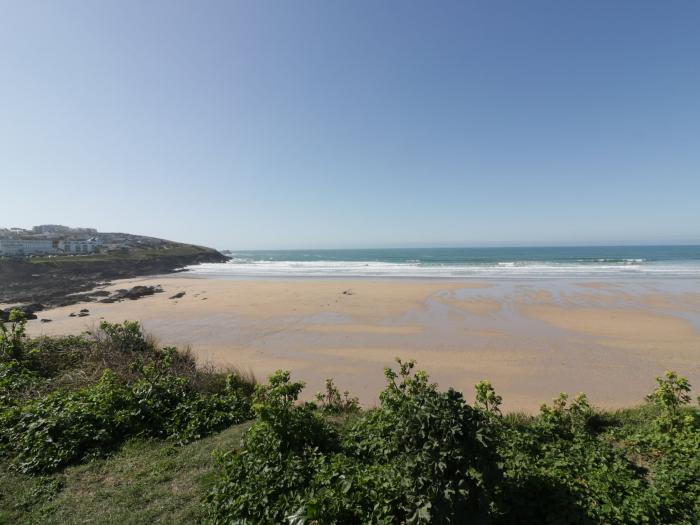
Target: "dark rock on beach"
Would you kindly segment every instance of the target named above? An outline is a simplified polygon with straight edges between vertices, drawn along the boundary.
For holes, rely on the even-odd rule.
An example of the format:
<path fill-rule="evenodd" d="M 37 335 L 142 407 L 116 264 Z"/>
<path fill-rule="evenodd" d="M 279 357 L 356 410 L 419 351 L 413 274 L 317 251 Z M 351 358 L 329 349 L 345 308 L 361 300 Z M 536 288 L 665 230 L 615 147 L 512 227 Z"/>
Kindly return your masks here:
<path fill-rule="evenodd" d="M 171 299 L 179 299 L 185 296 L 186 294 L 186 292 L 182 291 L 183 292 L 179 292 L 168 298 Z"/>
<path fill-rule="evenodd" d="M 148 286 L 138 285 L 128 289 L 120 289 L 115 291 L 107 297 L 99 301 L 105 303 L 113 303 L 127 299 L 132 300 L 136 300 L 142 297 L 151 295 L 163 292 L 163 289 L 159 286 Z"/>
<path fill-rule="evenodd" d="M 44 305 L 43 305 L 39 303 L 33 303 L 22 307 L 25 311 L 32 312 L 32 313 L 44 310 Z"/>
<path fill-rule="evenodd" d="M 2 319 L 2 321 L 8 321 L 12 310 L 17 309 L 21 309 L 19 308 L 8 308 L 1 311 L 0 312 L 0 319 Z M 25 314 L 25 318 L 28 319 L 36 319 L 37 317 L 34 313 L 30 312 L 24 312 Z"/>
<path fill-rule="evenodd" d="M 37 319 L 37 315 L 34 313 L 44 309 L 44 305 L 36 303 L 34 304 L 24 305 L 20 305 L 14 306 L 0 310 L 0 320 L 5 321 L 9 320 L 10 313 L 14 310 L 19 310 L 23 312 L 26 319 Z"/>

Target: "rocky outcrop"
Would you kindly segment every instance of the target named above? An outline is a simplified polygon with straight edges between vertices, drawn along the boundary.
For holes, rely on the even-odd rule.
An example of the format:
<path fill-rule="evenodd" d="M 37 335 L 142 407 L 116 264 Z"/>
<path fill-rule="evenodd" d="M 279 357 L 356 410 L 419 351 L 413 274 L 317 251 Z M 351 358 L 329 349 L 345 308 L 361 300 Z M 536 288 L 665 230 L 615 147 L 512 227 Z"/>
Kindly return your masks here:
<path fill-rule="evenodd" d="M 160 285 L 156 286 L 145 286 L 139 285 L 128 289 L 119 289 L 112 293 L 107 297 L 98 301 L 102 303 L 112 303 L 121 301 L 126 299 L 131 300 L 136 300 L 142 297 L 164 292 Z"/>
<path fill-rule="evenodd" d="M 9 320 L 10 313 L 14 310 L 19 310 L 23 312 L 26 319 L 37 319 L 37 316 L 35 312 L 38 312 L 44 309 L 44 305 L 37 303 L 32 303 L 34 304 L 11 306 L 11 307 L 0 310 L 0 320 L 5 321 Z"/>
<path fill-rule="evenodd" d="M 97 300 L 108 297 L 103 291 L 92 292 L 95 288 L 108 284 L 112 280 L 171 273 L 181 271 L 183 267 L 206 262 L 225 262 L 228 258 L 215 250 L 208 248 L 163 241 L 163 246 L 157 249 L 127 250 L 123 252 L 86 256 L 62 256 L 38 259 L 0 259 L 0 303 L 20 304 L 41 303 L 51 307 L 68 305 L 88 300 Z"/>

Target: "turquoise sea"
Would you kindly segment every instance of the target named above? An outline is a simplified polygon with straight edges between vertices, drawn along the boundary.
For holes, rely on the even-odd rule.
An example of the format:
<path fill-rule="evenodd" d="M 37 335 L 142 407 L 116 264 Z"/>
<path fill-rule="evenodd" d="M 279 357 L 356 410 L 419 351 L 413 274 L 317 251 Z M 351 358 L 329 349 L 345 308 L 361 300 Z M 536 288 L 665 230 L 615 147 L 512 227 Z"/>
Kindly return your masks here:
<path fill-rule="evenodd" d="M 189 268 L 195 274 L 225 277 L 347 277 L 479 278 L 633 277 L 638 276 L 700 278 L 700 246 L 582 246 L 578 247 L 425 248 L 391 249 L 295 250 L 247 251 L 232 251 L 229 263 L 205 264 Z"/>

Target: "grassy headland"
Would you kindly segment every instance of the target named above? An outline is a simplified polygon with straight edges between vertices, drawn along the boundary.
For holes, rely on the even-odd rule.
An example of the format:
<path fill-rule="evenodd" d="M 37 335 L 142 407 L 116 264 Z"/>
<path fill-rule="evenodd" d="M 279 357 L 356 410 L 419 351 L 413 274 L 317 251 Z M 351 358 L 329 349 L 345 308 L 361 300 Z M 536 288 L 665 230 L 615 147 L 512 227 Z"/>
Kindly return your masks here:
<path fill-rule="evenodd" d="M 294 524 L 413 523 L 616 523 L 695 524 L 700 518 L 700 412 L 693 406 L 688 381 L 670 372 L 658 378 L 658 386 L 639 407 L 613 412 L 592 408 L 584 395 L 559 397 L 534 416 L 500 413 L 501 398 L 486 380 L 476 385 L 475 401 L 470 404 L 455 390 L 442 391 L 409 361 L 385 370 L 387 384 L 377 408 L 363 411 L 352 396 L 341 394 L 330 379 L 315 403 L 297 402 L 304 384 L 292 381 L 289 372 L 278 371 L 263 385 L 245 373 L 198 367 L 188 352 L 160 347 L 143 333 L 137 323 L 103 324 L 98 332 L 69 337 L 25 338 L 23 322 L 18 317 L 0 330 L 0 523 L 290 523 Z"/>
<path fill-rule="evenodd" d="M 205 262 L 225 262 L 228 258 L 214 249 L 152 238 L 128 235 L 134 241 L 123 249 L 102 253 L 21 258 L 0 258 L 0 303 L 24 304 L 37 303 L 47 306 L 57 306 L 71 304 L 89 299 L 84 293 L 111 280 L 147 275 L 170 273 L 185 266 Z"/>

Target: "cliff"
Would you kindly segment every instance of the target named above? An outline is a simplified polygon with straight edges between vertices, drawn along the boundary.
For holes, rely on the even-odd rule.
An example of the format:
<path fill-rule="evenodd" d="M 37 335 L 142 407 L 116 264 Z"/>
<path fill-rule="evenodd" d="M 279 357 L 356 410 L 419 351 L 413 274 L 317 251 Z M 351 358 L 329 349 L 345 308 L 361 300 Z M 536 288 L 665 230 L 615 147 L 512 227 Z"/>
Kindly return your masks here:
<path fill-rule="evenodd" d="M 164 240 L 127 234 L 110 234 L 128 240 L 122 247 L 108 252 L 75 256 L 34 257 L 18 259 L 0 258 L 0 303 L 22 304 L 39 303 L 49 307 L 70 304 L 86 299 L 84 295 L 74 295 L 88 292 L 96 286 L 113 280 L 140 276 L 171 273 L 177 271 L 185 266 L 208 262 L 225 262 L 228 258 L 214 249 Z"/>

